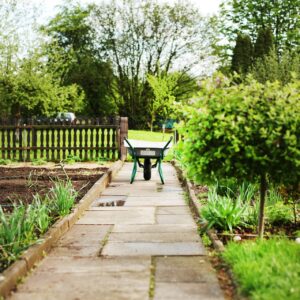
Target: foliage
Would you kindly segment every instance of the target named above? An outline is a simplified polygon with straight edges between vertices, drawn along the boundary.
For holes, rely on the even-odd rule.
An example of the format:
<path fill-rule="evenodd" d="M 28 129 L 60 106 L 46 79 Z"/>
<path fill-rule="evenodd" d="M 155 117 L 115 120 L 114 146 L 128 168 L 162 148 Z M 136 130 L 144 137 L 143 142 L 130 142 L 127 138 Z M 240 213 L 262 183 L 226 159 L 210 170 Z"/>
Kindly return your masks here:
<path fill-rule="evenodd" d="M 35 166 L 42 165 L 46 164 L 47 162 L 47 161 L 41 158 L 39 159 L 32 159 L 32 160 L 31 164 Z"/>
<path fill-rule="evenodd" d="M 264 203 L 265 192 L 267 188 L 266 174 L 271 182 L 294 183 L 299 182 L 300 172 L 300 153 L 299 140 L 300 104 L 298 96 L 300 85 L 300 80 L 282 87 L 278 82 L 263 85 L 250 78 L 246 83 L 238 85 L 231 85 L 227 79 L 219 77 L 215 85 L 215 79 L 205 82 L 199 95 L 199 100 L 192 106 L 187 106 L 183 109 L 187 120 L 182 127 L 181 132 L 185 137 L 183 150 L 184 160 L 187 164 L 189 176 L 198 182 L 212 182 L 215 178 L 234 177 L 241 181 L 247 180 L 252 183 L 261 178 L 261 203 Z M 262 206 L 260 212 L 263 213 Z"/>
<path fill-rule="evenodd" d="M 72 164 L 76 162 L 80 162 L 81 161 L 80 157 L 75 155 L 69 154 L 65 160 L 64 158 L 64 162 L 68 164 Z"/>
<path fill-rule="evenodd" d="M 272 299 L 276 300 L 283 299 L 289 299 L 294 300 L 298 299 L 300 292 L 299 284 L 300 280 L 299 270 L 300 266 L 300 248 L 295 242 L 282 239 L 273 239 L 269 240 L 259 240 L 255 242 L 249 241 L 241 244 L 233 243 L 228 244 L 222 256 L 231 267 L 235 278 L 239 284 L 240 291 L 243 295 L 248 296 L 252 299 Z"/>
<path fill-rule="evenodd" d="M 258 82 L 264 83 L 268 81 L 272 82 L 278 80 L 284 85 L 290 82 L 295 78 L 300 78 L 300 55 L 298 51 L 293 51 L 285 50 L 279 58 L 273 48 L 269 53 L 269 54 L 257 59 L 252 66 L 249 71 Z"/>
<path fill-rule="evenodd" d="M 114 78 L 112 68 L 110 62 L 104 62 L 96 46 L 95 39 L 95 30 L 88 21 L 91 12 L 92 6 L 84 8 L 76 4 L 68 3 L 61 7 L 59 13 L 50 21 L 48 25 L 41 28 L 46 35 L 51 37 L 49 44 L 49 54 L 52 58 L 52 48 L 57 44 L 60 49 L 62 55 L 67 58 L 65 67 L 62 71 L 61 77 L 63 85 L 78 84 L 84 90 L 86 103 L 85 108 L 85 112 L 91 115 L 103 116 L 116 114 L 118 97 L 114 91 Z M 51 64 L 56 63 L 52 59 Z"/>
<path fill-rule="evenodd" d="M 220 26 L 224 36 L 231 42 L 235 40 L 237 33 L 241 31 L 250 36 L 253 43 L 256 39 L 259 31 L 261 29 L 269 28 L 272 32 L 274 36 L 274 42 L 277 53 L 279 53 L 283 48 L 296 49 L 299 45 L 299 30 L 300 22 L 299 18 L 300 10 L 300 0 L 271 1 L 259 0 L 231 0 L 227 1 L 223 1 L 221 7 Z"/>
<path fill-rule="evenodd" d="M 0 271 L 3 270 L 19 257 L 20 254 L 32 244 L 35 243 L 40 235 L 44 234 L 54 220 L 59 216 L 63 216 L 69 213 L 72 206 L 73 206 L 76 195 L 76 193 L 70 181 L 57 181 L 46 197 L 46 199 L 41 199 L 38 194 L 35 195 L 31 204 L 26 205 L 21 202 L 17 205 L 14 205 L 12 213 L 5 213 L 0 205 Z"/>
<path fill-rule="evenodd" d="M 273 34 L 270 28 L 260 28 L 254 45 L 254 51 L 253 56 L 254 54 L 254 59 L 261 58 L 262 58 L 266 55 L 268 55 L 273 48 L 274 47 L 273 38 Z"/>
<path fill-rule="evenodd" d="M 267 222 L 271 225 L 282 225 L 290 223 L 292 223 L 293 219 L 293 213 L 292 208 L 289 204 L 284 204 L 283 199 L 283 198 L 275 187 L 272 187 L 268 190 L 267 195 L 266 210 Z"/>
<path fill-rule="evenodd" d="M 151 132 L 153 129 L 153 123 L 158 112 L 161 117 L 162 117 L 164 121 L 170 116 L 173 104 L 175 100 L 174 91 L 177 85 L 178 74 L 174 73 L 169 75 L 164 75 L 154 76 L 149 74 L 147 78 L 148 82 L 152 89 L 154 94 L 154 98 L 151 104 L 149 109 L 151 116 L 150 120 L 150 124 Z"/>
<path fill-rule="evenodd" d="M 246 210 L 247 206 L 242 203 L 241 198 L 233 199 L 228 195 L 224 196 L 218 195 L 216 188 L 211 188 L 208 193 L 208 197 L 206 205 L 201 209 L 201 215 L 204 220 L 208 222 L 208 228 L 212 227 L 223 230 L 229 230 L 231 233 L 234 227 L 235 228 L 245 224 L 244 220 L 246 215 Z"/>
<path fill-rule="evenodd" d="M 236 44 L 233 50 L 232 62 L 231 66 L 232 70 L 233 71 L 240 74 L 246 74 L 251 66 L 252 62 L 253 49 L 250 37 L 247 35 L 238 34 L 236 40 Z"/>
<path fill-rule="evenodd" d="M 75 202 L 75 199 L 77 195 L 77 193 L 72 186 L 72 184 L 70 180 L 65 181 L 59 180 L 58 180 L 54 182 L 54 186 L 50 189 L 50 191 L 48 195 L 48 200 L 52 205 L 51 210 L 55 212 L 60 216 L 64 216 L 68 214 L 73 206 Z"/>
<path fill-rule="evenodd" d="M 0 161 L 0 165 L 9 165 L 12 161 L 8 159 L 2 159 L 1 157 Z"/>
<path fill-rule="evenodd" d="M 198 63 L 200 54 L 207 58 L 209 51 L 209 42 L 212 36 L 211 28 L 206 20 L 201 17 L 198 11 L 187 2 L 178 2 L 174 4 L 159 4 L 155 1 L 148 0 L 144 1 L 131 1 L 114 1 L 94 8 L 92 15 L 92 27 L 97 29 L 97 40 L 103 49 L 106 57 L 112 64 L 116 77 L 117 90 L 122 99 L 123 104 L 120 108 L 120 113 L 129 117 L 130 126 L 145 126 L 149 121 L 149 98 L 153 97 L 147 78 L 148 74 L 156 76 L 160 73 L 169 74 L 175 68 L 185 73 Z"/>

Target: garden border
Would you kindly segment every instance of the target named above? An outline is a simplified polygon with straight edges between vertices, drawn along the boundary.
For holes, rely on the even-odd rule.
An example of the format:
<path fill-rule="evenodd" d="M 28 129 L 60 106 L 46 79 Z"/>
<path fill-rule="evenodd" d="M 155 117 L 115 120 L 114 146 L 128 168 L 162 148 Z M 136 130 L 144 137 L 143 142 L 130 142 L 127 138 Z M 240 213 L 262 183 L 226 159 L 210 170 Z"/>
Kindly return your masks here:
<path fill-rule="evenodd" d="M 122 167 L 124 162 L 118 159 L 107 171 L 89 190 L 73 209 L 71 213 L 54 223 L 40 240 L 40 242 L 33 245 L 28 248 L 17 261 L 16 261 L 2 273 L 0 273 L 0 297 L 7 297 L 13 288 L 17 285 L 18 281 L 28 273 L 49 251 L 57 240 L 70 229 L 95 199 L 97 197 L 103 192 L 112 179 Z"/>
<path fill-rule="evenodd" d="M 184 176 L 183 171 L 179 165 L 173 159 L 172 164 L 175 168 L 179 179 L 181 181 L 187 192 L 189 197 L 189 205 L 195 216 L 200 219 L 200 213 L 201 205 L 198 200 L 196 196 L 195 192 L 192 187 L 192 184 L 189 179 Z M 216 250 L 220 253 L 224 251 L 225 247 L 221 240 L 219 240 L 214 230 L 212 229 L 206 229 L 206 233 L 211 241 L 215 250 Z"/>

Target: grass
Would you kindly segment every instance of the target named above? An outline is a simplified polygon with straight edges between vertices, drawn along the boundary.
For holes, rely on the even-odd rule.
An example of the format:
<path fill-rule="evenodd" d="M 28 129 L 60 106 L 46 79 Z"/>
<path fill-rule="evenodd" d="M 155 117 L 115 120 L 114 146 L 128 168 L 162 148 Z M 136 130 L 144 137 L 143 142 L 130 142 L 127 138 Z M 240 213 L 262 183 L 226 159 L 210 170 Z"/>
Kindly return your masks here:
<path fill-rule="evenodd" d="M 50 191 L 45 199 L 42 200 L 39 195 L 35 195 L 32 203 L 27 205 L 21 202 L 19 205 L 15 205 L 11 213 L 4 212 L 0 204 L 0 272 L 7 268 L 8 266 L 18 258 L 20 254 L 32 244 L 36 242 L 40 235 L 46 232 L 49 227 L 58 217 L 67 215 L 70 211 L 74 204 L 76 193 L 70 181 L 65 181 L 59 180 L 54 182 L 54 186 Z"/>
<path fill-rule="evenodd" d="M 229 243 L 222 255 L 224 259 L 231 267 L 235 278 L 239 285 L 240 293 L 254 300 L 280 300 L 285 299 L 294 300 L 299 299 L 300 291 L 300 245 L 285 239 L 272 239 L 268 240 L 248 241 L 241 244 Z"/>
<path fill-rule="evenodd" d="M 162 132 L 156 132 L 137 130 L 129 130 L 128 133 L 128 138 L 130 139 L 147 141 L 156 142 L 167 142 L 173 135 L 173 133 L 167 133 L 163 134 Z M 170 149 L 164 159 L 164 161 L 169 161 L 173 159 L 173 149 Z M 128 160 L 132 160 L 129 158 L 129 154 L 128 156 Z"/>

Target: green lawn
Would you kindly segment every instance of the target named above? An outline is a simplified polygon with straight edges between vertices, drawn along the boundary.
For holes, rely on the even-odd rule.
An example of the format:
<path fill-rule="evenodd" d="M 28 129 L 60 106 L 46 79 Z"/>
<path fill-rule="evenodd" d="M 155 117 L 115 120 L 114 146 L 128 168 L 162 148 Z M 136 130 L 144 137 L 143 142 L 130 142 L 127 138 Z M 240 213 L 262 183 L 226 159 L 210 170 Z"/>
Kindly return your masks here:
<path fill-rule="evenodd" d="M 129 130 L 128 133 L 128 138 L 130 139 L 141 140 L 157 142 L 167 142 L 173 134 L 174 133 L 167 133 L 163 134 L 162 132 L 156 132 L 137 130 Z M 173 158 L 173 148 L 171 148 L 164 159 L 164 161 L 171 161 Z M 131 159 L 128 154 L 127 160 L 128 158 L 129 162 Z"/>
<path fill-rule="evenodd" d="M 231 267 L 235 278 L 239 285 L 240 292 L 249 299 L 262 300 L 281 300 L 285 299 L 294 300 L 298 300 L 300 293 L 300 245 L 295 243 L 296 242 L 283 239 L 269 239 L 271 240 L 248 241 L 241 244 L 233 243 L 228 244 L 222 256 Z"/>
<path fill-rule="evenodd" d="M 157 142 L 163 142 L 163 141 L 167 142 L 173 134 L 174 133 L 167 133 L 163 134 L 162 132 L 156 132 L 137 130 L 129 130 L 128 133 L 128 138 L 131 139 L 141 140 Z"/>

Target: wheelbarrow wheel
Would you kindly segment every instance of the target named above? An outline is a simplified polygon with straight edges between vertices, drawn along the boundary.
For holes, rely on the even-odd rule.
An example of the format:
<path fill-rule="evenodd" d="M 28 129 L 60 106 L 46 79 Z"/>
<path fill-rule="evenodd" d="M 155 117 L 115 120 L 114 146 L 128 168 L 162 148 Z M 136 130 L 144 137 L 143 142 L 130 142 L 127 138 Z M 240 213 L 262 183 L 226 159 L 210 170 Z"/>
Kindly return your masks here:
<path fill-rule="evenodd" d="M 151 168 L 152 170 L 151 160 L 149 158 L 145 158 L 144 165 L 144 179 L 146 180 L 150 180 L 151 178 Z"/>

